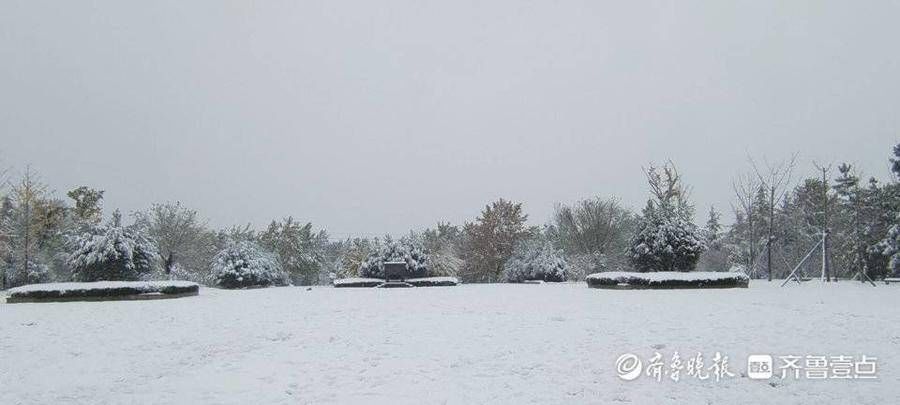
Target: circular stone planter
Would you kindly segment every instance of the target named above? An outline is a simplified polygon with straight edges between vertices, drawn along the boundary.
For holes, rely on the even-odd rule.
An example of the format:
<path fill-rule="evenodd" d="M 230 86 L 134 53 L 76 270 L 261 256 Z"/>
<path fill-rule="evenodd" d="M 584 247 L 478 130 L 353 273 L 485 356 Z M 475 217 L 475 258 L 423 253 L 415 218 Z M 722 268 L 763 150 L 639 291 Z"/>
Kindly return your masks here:
<path fill-rule="evenodd" d="M 419 278 L 407 279 L 400 282 L 391 281 L 386 283 L 386 280 L 374 278 L 355 278 L 337 279 L 333 281 L 334 288 L 375 288 L 379 287 L 384 288 L 409 287 L 429 287 L 456 286 L 460 284 L 459 280 L 454 277 L 428 277 L 426 278 Z"/>
<path fill-rule="evenodd" d="M 55 283 L 30 285 L 14 288 L 8 291 L 7 303 L 33 303 L 87 301 L 126 301 L 180 298 L 199 295 L 199 284 L 183 281 L 120 282 L 105 282 L 67 283 Z"/>
<path fill-rule="evenodd" d="M 629 290 L 634 289 L 708 289 L 731 288 L 749 288 L 749 277 L 742 273 L 721 272 L 661 272 L 647 273 L 625 272 L 605 272 L 592 274 L 586 277 L 586 284 L 592 288 Z"/>

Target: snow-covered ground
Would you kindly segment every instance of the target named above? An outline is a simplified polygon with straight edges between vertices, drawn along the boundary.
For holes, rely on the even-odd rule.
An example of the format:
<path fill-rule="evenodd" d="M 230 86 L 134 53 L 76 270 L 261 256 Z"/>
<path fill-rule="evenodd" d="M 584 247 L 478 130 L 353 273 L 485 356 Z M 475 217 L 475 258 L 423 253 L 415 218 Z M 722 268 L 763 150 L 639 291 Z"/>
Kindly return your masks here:
<path fill-rule="evenodd" d="M 742 404 L 746 403 L 887 404 L 900 399 L 900 285 L 868 287 L 852 281 L 825 286 L 815 282 L 779 288 L 777 282 L 752 281 L 750 289 L 706 290 L 595 290 L 580 284 L 509 285 L 463 285 L 459 287 L 395 289 L 275 288 L 238 291 L 202 289 L 198 297 L 162 301 L 0 304 L 0 404 L 83 404 L 158 403 L 162 404 L 427 403 L 523 403 Z M 743 376 L 747 354 L 877 356 L 878 380 L 752 380 Z M 614 362 L 623 353 L 634 353 L 645 360 L 658 350 L 667 362 L 676 349 L 685 359 L 701 351 L 709 366 L 716 350 L 729 357 L 732 376 L 718 382 L 683 376 L 680 381 L 656 381 L 645 375 L 631 382 L 618 379 Z"/>

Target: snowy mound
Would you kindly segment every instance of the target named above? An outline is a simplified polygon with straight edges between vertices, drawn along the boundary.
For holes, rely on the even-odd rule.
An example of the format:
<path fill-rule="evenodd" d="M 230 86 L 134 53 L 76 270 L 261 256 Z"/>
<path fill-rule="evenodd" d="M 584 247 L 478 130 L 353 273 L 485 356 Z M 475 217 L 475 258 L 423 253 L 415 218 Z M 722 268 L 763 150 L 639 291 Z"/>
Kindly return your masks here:
<path fill-rule="evenodd" d="M 746 274 L 739 272 L 652 272 L 648 273 L 626 272 L 603 272 L 589 275 L 586 280 L 589 287 L 598 288 L 618 288 L 627 289 L 631 288 L 638 289 L 642 288 L 655 289 L 680 288 L 746 288 L 749 283 L 749 278 Z"/>
<path fill-rule="evenodd" d="M 147 298 L 148 295 L 171 296 L 196 295 L 199 290 L 199 285 L 193 282 L 181 281 L 137 281 L 133 282 L 115 281 L 102 281 L 98 282 L 80 282 L 37 284 L 22 286 L 8 290 L 7 302 L 28 302 L 61 300 L 98 299 L 106 298 L 113 299 L 122 299 L 139 296 Z"/>
<path fill-rule="evenodd" d="M 454 277 L 427 277 L 425 278 L 417 278 L 405 280 L 406 283 L 416 287 L 454 286 L 460 284 L 458 279 Z M 333 281 L 333 285 L 338 288 L 355 287 L 376 287 L 385 283 L 385 279 L 373 278 L 347 278 L 343 279 L 338 279 Z"/>

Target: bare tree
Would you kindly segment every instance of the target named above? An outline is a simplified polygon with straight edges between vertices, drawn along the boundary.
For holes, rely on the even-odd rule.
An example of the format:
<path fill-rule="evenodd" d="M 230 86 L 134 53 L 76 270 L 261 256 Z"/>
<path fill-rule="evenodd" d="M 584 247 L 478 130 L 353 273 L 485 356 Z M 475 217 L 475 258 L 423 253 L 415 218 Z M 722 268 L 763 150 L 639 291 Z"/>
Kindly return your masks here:
<path fill-rule="evenodd" d="M 460 274 L 470 282 L 494 282 L 500 279 L 505 262 L 512 253 L 516 243 L 534 234 L 534 230 L 527 227 L 527 216 L 523 211 L 522 204 L 501 199 L 485 207 L 481 214 L 474 222 L 465 224 L 463 230 L 466 236 L 468 246 L 471 250 L 472 268 L 472 274 Z"/>
<path fill-rule="evenodd" d="M 691 191 L 683 182 L 680 174 L 677 169 L 671 161 L 667 161 L 662 167 L 656 167 L 651 165 L 644 169 L 650 187 L 651 193 L 656 199 L 660 206 L 668 206 L 679 205 L 679 208 L 685 208 L 692 211 L 693 207 L 687 204 L 688 199 Z"/>
<path fill-rule="evenodd" d="M 136 223 L 140 228 L 144 229 L 156 244 L 157 249 L 163 261 L 163 269 L 166 275 L 170 275 L 177 265 L 181 266 L 182 270 L 202 276 L 207 274 L 211 263 L 216 252 L 215 245 L 215 235 L 208 230 L 206 221 L 202 219 L 196 210 L 184 207 L 180 202 L 153 204 L 148 211 L 141 211 L 134 214 Z"/>
<path fill-rule="evenodd" d="M 8 182 L 8 169 L 4 167 L 0 167 L 0 201 L 3 201 L 0 204 L 0 291 L 7 288 L 6 259 L 11 252 L 10 240 L 11 236 L 7 223 L 10 217 L 11 205 L 11 201 L 6 193 Z"/>
<path fill-rule="evenodd" d="M 37 281 L 29 278 L 28 274 L 38 274 L 41 267 L 37 260 L 40 239 L 46 224 L 42 221 L 48 213 L 50 207 L 47 203 L 48 188 L 28 166 L 19 180 L 10 188 L 11 206 L 10 215 L 5 220 L 3 226 L 5 235 L 10 239 L 10 256 L 12 260 L 12 266 L 7 266 L 12 274 L 4 274 L 4 285 L 13 286 L 17 284 L 25 284 L 30 281 Z"/>
<path fill-rule="evenodd" d="M 580 201 L 571 205 L 558 205 L 547 229 L 548 236 L 555 241 L 567 255 L 575 279 L 579 279 L 588 272 L 594 272 L 604 270 L 610 266 L 620 267 L 625 264 L 626 258 L 625 252 L 635 227 L 635 216 L 615 198 L 602 199 L 598 197 Z"/>
<path fill-rule="evenodd" d="M 791 158 L 774 164 L 764 161 L 765 168 L 760 168 L 752 158 L 749 159 L 759 183 L 759 187 L 763 190 L 768 201 L 766 209 L 767 235 L 765 244 L 767 259 L 766 268 L 768 281 L 772 281 L 772 249 L 774 241 L 775 207 L 783 201 L 789 191 L 788 187 L 797 157 L 795 153 Z"/>
<path fill-rule="evenodd" d="M 742 174 L 733 179 L 732 183 L 732 187 L 735 194 L 736 202 L 732 207 L 737 216 L 743 216 L 746 222 L 745 241 L 748 245 L 747 268 L 748 273 L 752 276 L 755 272 L 756 256 L 755 246 L 757 241 L 755 237 L 756 233 L 756 196 L 761 187 L 758 177 L 748 174 Z"/>

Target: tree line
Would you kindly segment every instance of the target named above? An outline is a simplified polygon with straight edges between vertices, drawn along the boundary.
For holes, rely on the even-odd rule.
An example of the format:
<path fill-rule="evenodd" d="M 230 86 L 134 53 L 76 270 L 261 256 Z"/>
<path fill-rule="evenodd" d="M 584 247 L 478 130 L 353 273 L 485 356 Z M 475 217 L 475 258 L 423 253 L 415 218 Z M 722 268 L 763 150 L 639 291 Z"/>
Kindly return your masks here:
<path fill-rule="evenodd" d="M 824 257 L 829 278 L 842 278 L 861 273 L 873 278 L 885 277 L 900 270 L 900 184 L 900 145 L 895 146 L 890 160 L 894 177 L 883 183 L 863 176 L 853 165 L 817 166 L 815 174 L 792 182 L 796 159 L 762 167 L 751 160 L 748 172 L 734 180 L 733 224 L 723 225 L 721 210 L 710 207 L 703 225 L 697 225 L 689 187 L 672 162 L 644 168 L 650 198 L 639 213 L 633 212 L 614 197 L 596 197 L 557 206 L 544 226 L 530 225 L 522 203 L 503 199 L 486 204 L 479 216 L 461 224 L 438 222 L 435 226 L 394 237 L 331 239 L 326 230 L 291 217 L 273 220 L 263 230 L 246 225 L 215 230 L 197 211 L 178 202 L 157 203 L 124 217 L 117 209 L 105 215 L 103 205 L 104 191 L 85 186 L 68 191 L 65 198 L 57 197 L 30 167 L 14 179 L 4 179 L 0 195 L 0 288 L 33 283 L 64 281 L 182 279 L 213 285 L 242 286 L 255 276 L 270 284 L 314 285 L 330 283 L 334 278 L 379 276 L 385 261 L 404 260 L 413 274 L 425 276 L 454 276 L 465 282 L 496 282 L 541 279 L 548 281 L 579 280 L 591 273 L 609 270 L 644 271 L 725 271 L 738 268 L 757 278 L 782 278 L 822 239 L 829 254 L 815 256 L 807 263 L 809 273 L 821 267 Z M 244 273 L 233 270 L 249 263 L 260 268 Z"/>

